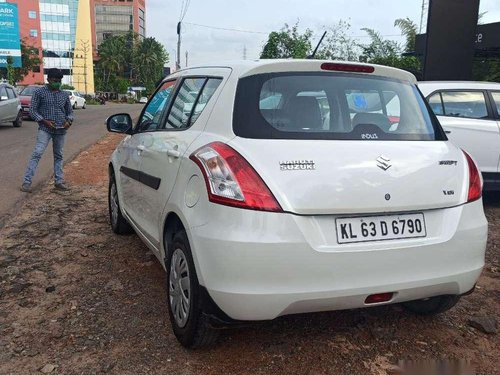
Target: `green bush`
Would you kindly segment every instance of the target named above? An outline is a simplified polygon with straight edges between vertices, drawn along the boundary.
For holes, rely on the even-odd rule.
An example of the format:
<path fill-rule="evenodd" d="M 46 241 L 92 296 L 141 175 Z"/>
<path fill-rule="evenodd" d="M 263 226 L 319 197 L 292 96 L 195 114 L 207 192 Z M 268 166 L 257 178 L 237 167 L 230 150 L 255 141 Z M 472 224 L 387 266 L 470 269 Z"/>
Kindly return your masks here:
<path fill-rule="evenodd" d="M 86 104 L 89 105 L 99 105 L 100 103 L 96 100 L 93 98 L 88 98 L 90 99 L 86 99 Z"/>

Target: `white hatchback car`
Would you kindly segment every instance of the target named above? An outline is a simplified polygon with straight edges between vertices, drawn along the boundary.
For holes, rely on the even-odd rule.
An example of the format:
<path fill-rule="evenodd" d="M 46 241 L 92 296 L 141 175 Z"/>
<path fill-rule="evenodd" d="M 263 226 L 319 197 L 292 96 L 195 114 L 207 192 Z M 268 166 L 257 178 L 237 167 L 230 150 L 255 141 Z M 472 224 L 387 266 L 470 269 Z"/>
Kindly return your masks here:
<path fill-rule="evenodd" d="M 127 134 L 114 152 L 109 165 L 109 207 L 112 229 L 121 235 L 134 229 L 166 269 L 169 314 L 175 335 L 185 347 L 198 347 L 215 340 L 217 324 L 253 320 L 266 320 L 289 314 L 401 303 L 411 311 L 422 314 L 440 313 L 452 307 L 462 295 L 473 290 L 484 264 L 487 230 L 481 197 L 482 180 L 473 159 L 450 142 L 415 85 L 415 77 L 407 72 L 382 66 L 311 60 L 261 60 L 180 70 L 165 78 L 145 107 L 134 127 L 129 114 L 113 115 L 107 121 L 108 130 Z"/>
<path fill-rule="evenodd" d="M 418 83 L 418 87 L 427 99 L 450 140 L 458 146 L 469 152 L 477 163 L 484 179 L 484 191 L 500 191 L 500 83 L 477 82 L 429 81 Z"/>
<path fill-rule="evenodd" d="M 86 107 L 86 100 L 82 95 L 82 94 L 77 91 L 73 90 L 63 90 L 68 92 L 71 104 L 74 109 L 80 108 L 85 109 Z"/>

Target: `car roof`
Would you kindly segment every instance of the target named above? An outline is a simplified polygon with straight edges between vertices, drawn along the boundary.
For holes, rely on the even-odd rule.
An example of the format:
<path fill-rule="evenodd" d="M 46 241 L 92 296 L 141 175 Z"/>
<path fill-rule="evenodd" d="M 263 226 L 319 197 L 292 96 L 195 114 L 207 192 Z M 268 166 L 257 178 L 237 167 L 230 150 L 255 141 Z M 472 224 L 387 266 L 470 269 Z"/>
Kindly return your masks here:
<path fill-rule="evenodd" d="M 356 62 L 340 61 L 305 59 L 263 59 L 259 60 L 245 60 L 231 61 L 190 67 L 179 70 L 167 77 L 172 78 L 183 75 L 189 72 L 199 69 L 222 68 L 230 68 L 235 75 L 239 78 L 258 74 L 269 73 L 292 72 L 312 72 L 316 71 L 321 72 L 328 72 L 320 67 L 323 63 L 348 64 L 373 67 L 374 73 L 355 73 L 358 74 L 373 76 L 380 76 L 389 78 L 393 78 L 412 83 L 416 83 L 416 79 L 414 75 L 406 71 L 390 67 L 373 64 L 369 64 Z"/>
<path fill-rule="evenodd" d="M 423 81 L 416 83 L 422 92 L 426 95 L 439 90 L 465 90 L 469 89 L 476 90 L 500 90 L 500 83 L 489 82 L 469 81 Z"/>

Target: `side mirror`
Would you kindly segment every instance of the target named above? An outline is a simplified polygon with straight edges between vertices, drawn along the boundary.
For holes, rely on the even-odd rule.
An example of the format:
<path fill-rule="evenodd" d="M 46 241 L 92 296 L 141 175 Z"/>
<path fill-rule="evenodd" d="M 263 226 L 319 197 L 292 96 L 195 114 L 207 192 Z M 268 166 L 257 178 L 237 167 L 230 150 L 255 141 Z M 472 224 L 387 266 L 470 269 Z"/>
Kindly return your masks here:
<path fill-rule="evenodd" d="M 132 134 L 133 123 L 132 119 L 130 115 L 125 113 L 120 114 L 116 114 L 109 117 L 106 121 L 107 130 L 110 132 L 123 133 L 128 134 Z"/>
<path fill-rule="evenodd" d="M 1 96 L 0 99 L 0 101 L 4 101 L 8 100 L 8 97 L 6 96 Z"/>

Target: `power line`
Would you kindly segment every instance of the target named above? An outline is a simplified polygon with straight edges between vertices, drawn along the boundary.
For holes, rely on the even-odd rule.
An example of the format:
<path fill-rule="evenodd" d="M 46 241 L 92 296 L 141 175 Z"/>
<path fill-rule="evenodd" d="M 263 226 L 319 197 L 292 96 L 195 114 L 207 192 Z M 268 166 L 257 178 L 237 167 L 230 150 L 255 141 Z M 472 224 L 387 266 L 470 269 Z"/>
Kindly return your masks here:
<path fill-rule="evenodd" d="M 255 31 L 246 30 L 229 28 L 218 27 L 207 25 L 200 24 L 187 22 L 182 22 L 185 24 L 190 25 L 207 28 L 219 30 L 232 31 L 240 32 L 245 33 L 264 34 L 269 34 L 269 32 Z"/>
<path fill-rule="evenodd" d="M 190 3 L 191 0 L 183 0 L 181 5 L 181 9 L 180 13 L 179 22 L 182 22 L 186 14 L 189 7 Z"/>
<path fill-rule="evenodd" d="M 183 24 L 218 30 L 231 31 L 246 33 L 261 34 L 269 35 L 270 31 L 267 32 L 263 31 L 247 30 L 231 28 L 227 28 L 214 26 L 195 23 L 187 22 L 182 22 L 185 23 Z M 384 37 L 400 37 L 403 35 L 401 34 L 387 34 L 383 35 L 380 36 Z M 370 37 L 369 35 L 351 35 L 352 38 L 361 38 Z"/>

